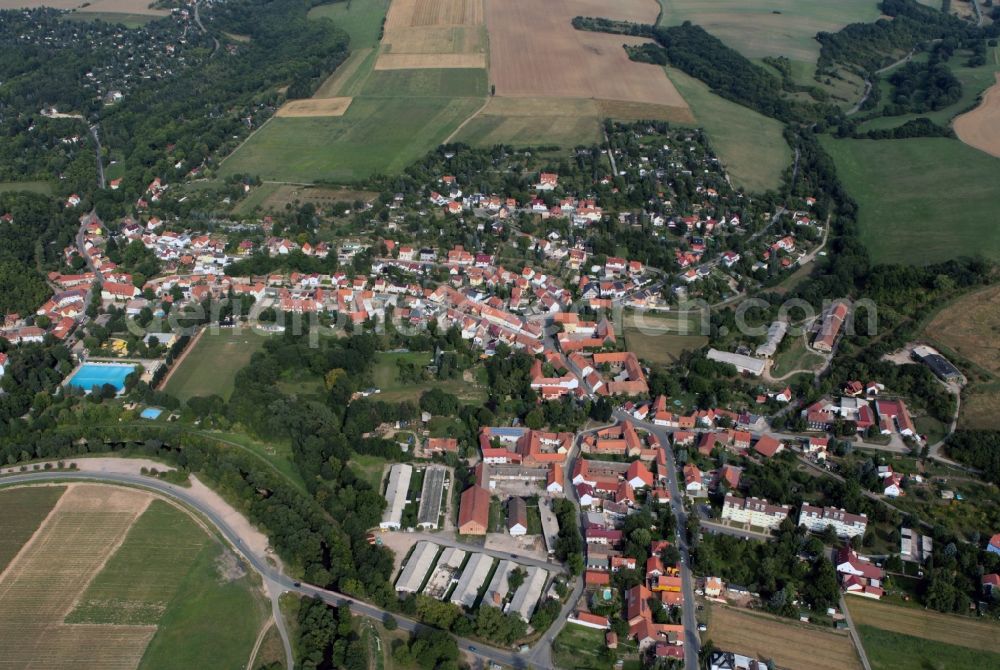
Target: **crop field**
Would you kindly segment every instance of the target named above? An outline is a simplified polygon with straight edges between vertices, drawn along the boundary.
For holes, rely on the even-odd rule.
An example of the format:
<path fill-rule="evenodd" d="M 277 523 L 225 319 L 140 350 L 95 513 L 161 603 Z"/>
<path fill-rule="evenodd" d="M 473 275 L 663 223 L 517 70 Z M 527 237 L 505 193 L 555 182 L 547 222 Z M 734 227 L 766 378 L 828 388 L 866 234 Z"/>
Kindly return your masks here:
<path fill-rule="evenodd" d="M 995 157 L 1000 157 L 1000 73 L 996 73 L 996 82 L 984 95 L 980 106 L 974 110 L 956 118 L 954 122 L 954 129 L 960 140 L 972 147 L 979 149 Z"/>
<path fill-rule="evenodd" d="M 31 537 L 64 492 L 64 487 L 30 487 L 0 490 L 0 507 L 3 511 L 3 531 L 0 535 L 0 574 Z"/>
<path fill-rule="evenodd" d="M 849 23 L 874 21 L 880 14 L 877 0 L 838 0 L 834 2 L 822 0 L 680 0 L 661 0 L 663 7 L 661 25 L 677 25 L 687 20 L 700 26 L 749 58 L 759 58 L 769 56 L 785 56 L 794 61 L 815 63 L 819 54 L 819 45 L 814 38 L 819 31 L 835 32 Z"/>
<path fill-rule="evenodd" d="M 378 98 L 356 97 L 344 116 L 332 118 L 288 118 L 272 120 L 226 160 L 221 169 L 222 174 L 247 173 L 258 174 L 265 180 L 307 183 L 318 181 L 349 183 L 369 177 L 373 174 L 398 172 L 444 140 L 483 103 L 479 98 Z"/>
<path fill-rule="evenodd" d="M 197 667 L 210 657 L 216 667 L 240 667 L 246 661 L 267 610 L 237 560 L 209 536 L 185 512 L 140 490 L 93 484 L 74 484 L 48 488 L 48 495 L 61 495 L 48 516 L 0 577 L 0 667 L 96 668 L 156 670 Z M 0 498 L 6 505 L 14 493 L 42 491 L 38 487 L 3 491 Z"/>
<path fill-rule="evenodd" d="M 835 631 L 789 620 L 728 607 L 711 606 L 710 635 L 717 648 L 735 651 L 761 658 L 771 658 L 777 666 L 794 670 L 843 670 L 861 668 L 860 663 L 847 633 Z"/>
<path fill-rule="evenodd" d="M 950 670 L 979 670 L 985 667 L 1000 667 L 1000 655 L 973 650 L 968 648 L 884 630 L 866 625 L 858 625 L 858 630 L 873 670 L 924 670 L 940 668 Z"/>
<path fill-rule="evenodd" d="M 542 3 L 525 0 L 487 0 L 486 10 L 490 39 L 490 59 L 491 81 L 496 87 L 497 95 L 517 97 L 581 97 L 649 103 L 673 107 L 685 107 L 685 102 L 660 67 L 650 64 L 631 62 L 622 43 L 639 44 L 649 40 L 575 30 L 570 22 L 576 15 L 599 16 L 650 23 L 655 20 L 659 9 L 653 0 L 628 0 L 612 5 L 591 0 L 558 0 Z"/>
<path fill-rule="evenodd" d="M 994 375 L 1000 376 L 1000 346 L 996 343 L 1000 332 L 1000 286 L 995 285 L 968 294 L 949 304 L 938 313 L 924 329 L 925 335 Z"/>
<path fill-rule="evenodd" d="M 381 26 L 389 6 L 389 0 L 365 0 L 356 2 L 335 2 L 331 4 L 325 4 L 314 7 L 308 12 L 308 18 L 316 20 L 329 19 L 339 28 L 345 31 L 350 36 L 350 47 L 352 51 L 365 47 L 372 48 L 378 45 Z"/>
<path fill-rule="evenodd" d="M 155 500 L 130 528 L 120 549 L 111 556 L 103 570 L 92 580 L 74 609 L 66 618 L 66 623 L 145 625 L 155 625 L 163 615 L 173 595 L 190 569 L 200 550 L 208 544 L 209 538 L 186 514 L 163 501 Z"/>
<path fill-rule="evenodd" d="M 89 581 L 99 572 L 124 539 L 129 528 L 145 510 L 153 496 L 133 490 L 89 485 L 70 485 L 57 503 L 50 516 L 13 560 L 0 580 L 0 660 L 9 667 L 66 667 L 136 668 L 156 630 L 154 626 L 68 625 L 63 623 L 64 618 Z"/>
<path fill-rule="evenodd" d="M 483 0 L 393 0 L 387 15 L 380 55 L 375 65 L 376 70 L 423 68 L 485 68 L 486 32 L 483 26 L 484 21 Z"/>
<path fill-rule="evenodd" d="M 371 73 L 359 94 L 368 97 L 485 97 L 488 92 L 486 70 L 478 68 L 446 69 L 442 67 L 428 69 L 398 70 L 377 70 Z"/>
<path fill-rule="evenodd" d="M 704 128 L 708 135 L 713 149 L 736 184 L 752 191 L 762 191 L 780 187 L 782 171 L 792 163 L 792 153 L 783 136 L 783 127 L 780 122 L 716 95 L 702 82 L 672 67 L 667 67 L 669 76 L 688 103 L 694 115 L 694 125 Z"/>
<path fill-rule="evenodd" d="M 518 146 L 554 146 L 569 147 L 598 143 L 601 138 L 601 121 L 605 118 L 624 120 L 660 120 L 691 124 L 695 118 L 687 107 L 674 107 L 619 101 L 578 98 L 511 98 L 495 96 L 490 98 L 485 108 L 470 120 L 458 133 L 455 140 L 478 146 L 491 146 L 502 143 Z"/>
<path fill-rule="evenodd" d="M 358 92 L 373 68 L 377 52 L 372 48 L 364 48 L 351 52 L 350 56 L 323 82 L 314 94 L 313 98 L 339 97 L 348 97 Z"/>
<path fill-rule="evenodd" d="M 994 654 L 1000 654 L 1000 625 L 984 620 L 945 614 L 923 609 L 897 606 L 861 598 L 852 598 L 848 605 L 853 619 L 857 624 L 952 645 L 956 645 Z"/>
<path fill-rule="evenodd" d="M 316 98 L 292 100 L 285 103 L 276 111 L 275 116 L 281 118 L 322 117 L 336 117 L 343 116 L 352 102 L 352 97 L 331 97 L 329 98 Z"/>
<path fill-rule="evenodd" d="M 996 194 L 984 186 L 1000 182 L 1000 160 L 967 146 L 959 141 L 945 138 L 925 138 L 902 140 L 839 140 L 824 136 L 820 141 L 836 162 L 837 171 L 847 190 L 858 201 L 861 238 L 875 262 L 895 262 L 921 265 L 966 255 L 980 254 L 995 259 L 1000 257 L 1000 236 L 995 234 Z"/>
<path fill-rule="evenodd" d="M 263 344 L 265 337 L 247 329 L 225 328 L 216 333 L 205 332 L 189 351 L 184 359 L 169 378 L 164 390 L 183 401 L 195 396 L 205 396 L 215 394 L 227 400 L 233 391 L 235 374 L 249 363 L 251 357 Z"/>

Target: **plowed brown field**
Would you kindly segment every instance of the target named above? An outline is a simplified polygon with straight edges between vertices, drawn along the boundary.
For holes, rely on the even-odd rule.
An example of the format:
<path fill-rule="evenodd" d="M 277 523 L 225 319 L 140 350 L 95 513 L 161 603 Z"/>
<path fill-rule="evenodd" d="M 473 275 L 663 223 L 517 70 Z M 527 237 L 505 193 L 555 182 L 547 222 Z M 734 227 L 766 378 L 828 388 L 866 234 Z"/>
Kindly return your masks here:
<path fill-rule="evenodd" d="M 153 496 L 139 491 L 83 484 L 69 485 L 44 522 L 8 566 L 0 579 L 0 668 L 72 668 L 85 667 L 130 670 L 136 668 L 156 630 L 155 626 L 64 624 L 63 620 L 91 581 L 123 541 L 128 530 L 151 502 Z"/>
<path fill-rule="evenodd" d="M 519 97 L 558 97 L 591 98 L 655 104 L 673 107 L 686 107 L 686 103 L 670 81 L 662 67 L 630 61 L 622 45 L 648 42 L 642 38 L 578 31 L 570 24 L 574 16 L 595 16 L 649 23 L 655 22 L 659 5 L 653 0 L 626 0 L 611 5 L 593 0 L 553 0 L 541 3 L 536 0 L 486 0 L 486 17 L 490 40 L 490 80 L 496 87 L 496 95 Z"/>
<path fill-rule="evenodd" d="M 981 104 L 973 110 L 956 118 L 954 122 L 954 130 L 961 141 L 968 145 L 981 150 L 994 156 L 1000 157 L 1000 73 L 996 74 L 997 83 L 984 93 Z"/>

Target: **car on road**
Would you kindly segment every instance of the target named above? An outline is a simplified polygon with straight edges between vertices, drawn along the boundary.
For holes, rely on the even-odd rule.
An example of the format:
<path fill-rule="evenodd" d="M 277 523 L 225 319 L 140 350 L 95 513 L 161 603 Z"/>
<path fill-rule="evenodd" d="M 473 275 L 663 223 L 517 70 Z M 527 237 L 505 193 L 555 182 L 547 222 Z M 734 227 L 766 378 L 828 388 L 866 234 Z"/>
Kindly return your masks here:
<path fill-rule="evenodd" d="M 518 555 L 514 554 L 510 554 L 510 557 L 514 559 L 517 559 L 518 557 Z"/>
<path fill-rule="evenodd" d="M 698 626 L 698 630 L 701 632 L 703 632 L 707 631 L 707 625 L 705 624 L 699 624 Z"/>
<path fill-rule="evenodd" d="M 469 652 L 476 652 L 476 647 L 474 646 L 470 646 L 468 649 Z"/>
<path fill-rule="evenodd" d="M 301 583 L 297 581 L 293 583 L 294 588 L 295 587 L 301 587 Z"/>

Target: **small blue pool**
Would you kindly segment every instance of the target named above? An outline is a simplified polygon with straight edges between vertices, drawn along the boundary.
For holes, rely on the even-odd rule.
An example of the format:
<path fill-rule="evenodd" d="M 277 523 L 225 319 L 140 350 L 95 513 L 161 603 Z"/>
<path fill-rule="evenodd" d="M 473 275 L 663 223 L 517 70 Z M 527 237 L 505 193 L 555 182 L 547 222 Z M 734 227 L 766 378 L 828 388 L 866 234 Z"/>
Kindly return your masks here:
<path fill-rule="evenodd" d="M 119 392 L 125 387 L 125 378 L 134 371 L 135 366 L 124 364 L 108 364 L 84 363 L 68 381 L 68 385 L 88 391 L 92 390 L 95 386 L 100 387 L 106 384 L 110 384 Z"/>
<path fill-rule="evenodd" d="M 161 415 L 163 410 L 155 408 L 146 408 L 140 413 L 140 417 L 144 419 L 155 420 Z"/>

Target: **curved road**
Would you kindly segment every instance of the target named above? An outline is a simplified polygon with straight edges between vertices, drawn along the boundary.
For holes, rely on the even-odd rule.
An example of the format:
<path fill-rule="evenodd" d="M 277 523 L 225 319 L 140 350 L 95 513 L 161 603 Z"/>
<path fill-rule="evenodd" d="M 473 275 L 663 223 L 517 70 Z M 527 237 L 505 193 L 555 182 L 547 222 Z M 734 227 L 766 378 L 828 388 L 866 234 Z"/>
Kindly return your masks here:
<path fill-rule="evenodd" d="M 196 511 L 216 528 L 236 552 L 243 556 L 249 565 L 260 574 L 271 597 L 275 620 L 285 648 L 288 669 L 292 670 L 293 664 L 288 636 L 277 602 L 281 592 L 291 592 L 320 599 L 333 606 L 349 606 L 353 613 L 381 620 L 391 615 L 397 620 L 400 629 L 410 632 L 432 629 L 411 619 L 387 611 L 343 594 L 295 580 L 282 572 L 265 557 L 257 555 L 243 543 L 238 533 L 213 510 L 192 496 L 185 488 L 145 476 L 119 473 L 104 473 L 45 471 L 0 476 L 0 486 L 7 485 L 70 480 L 129 485 L 150 489 L 174 499 Z M 485 646 L 480 642 L 456 637 L 459 649 L 486 662 L 493 661 L 520 669 L 528 667 L 527 659 L 514 651 Z M 540 655 L 537 648 L 531 655 L 531 668 L 554 670 L 550 664 L 536 662 Z"/>

